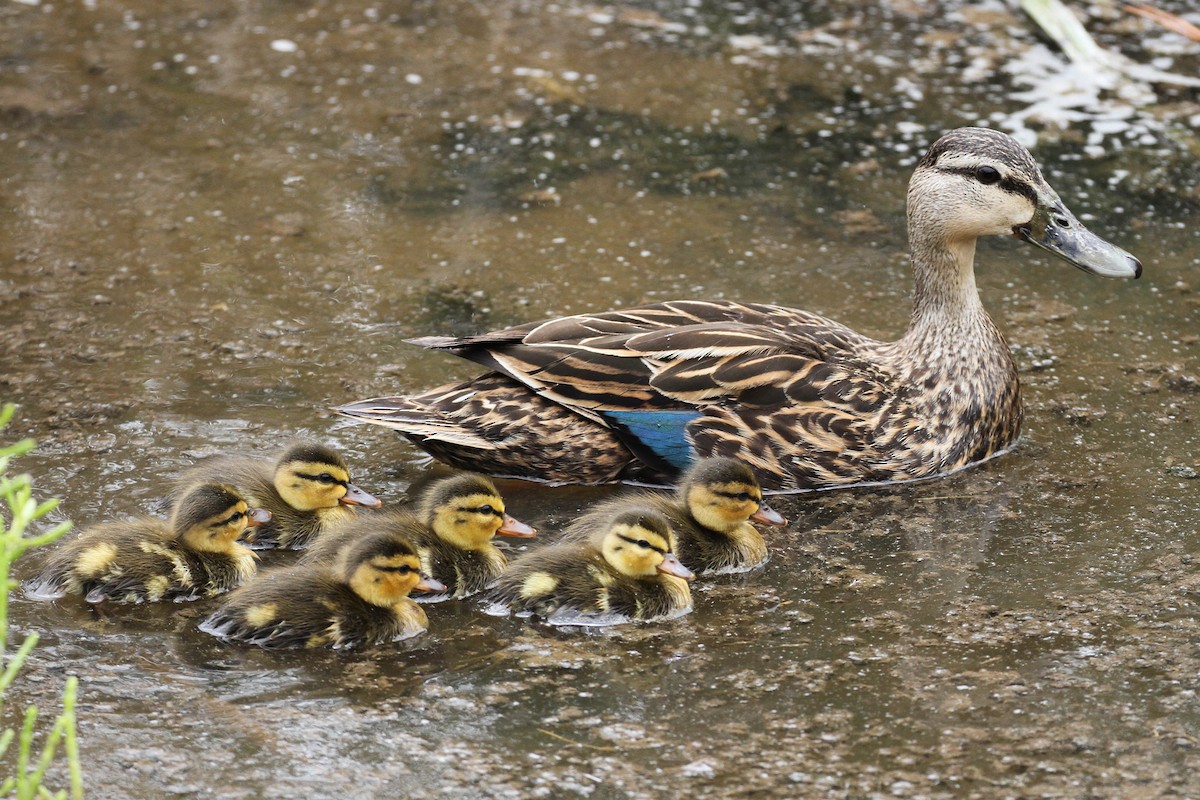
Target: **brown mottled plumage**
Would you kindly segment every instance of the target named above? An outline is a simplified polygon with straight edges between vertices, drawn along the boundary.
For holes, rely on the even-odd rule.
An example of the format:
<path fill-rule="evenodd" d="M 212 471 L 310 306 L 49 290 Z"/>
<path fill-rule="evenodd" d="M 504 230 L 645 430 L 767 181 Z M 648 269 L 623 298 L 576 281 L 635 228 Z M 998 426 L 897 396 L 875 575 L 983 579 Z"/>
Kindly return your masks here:
<path fill-rule="evenodd" d="M 518 612 L 528 612 L 560 624 L 615 623 L 631 620 L 649 621 L 689 613 L 693 604 L 687 582 L 695 576 L 671 553 L 671 530 L 665 517 L 651 509 L 633 506 L 613 513 L 584 540 L 562 542 L 530 552 L 511 563 L 497 582 L 491 599 Z"/>
<path fill-rule="evenodd" d="M 249 526 L 262 525 L 271 518 L 265 510 L 248 508 L 246 501 L 230 486 L 214 483 L 200 483 L 188 488 L 174 505 L 170 520 L 143 517 L 100 524 L 85 530 L 55 550 L 28 589 L 32 596 L 51 598 L 69 594 L 83 595 L 91 604 L 103 601 L 132 602 L 168 600 L 190 600 L 213 596 L 231 590 L 256 572 L 255 555 L 237 540 Z"/>
<path fill-rule="evenodd" d="M 404 538 L 380 531 L 357 540 L 337 569 L 324 564 L 303 564 L 267 571 L 229 595 L 219 608 L 200 625 L 200 629 L 222 639 L 271 648 L 308 647 L 356 648 L 405 639 L 427 630 L 427 614 L 407 596 L 413 590 L 444 591 L 444 587 L 420 573 L 419 559 L 414 548 Z"/>
<path fill-rule="evenodd" d="M 578 540 L 592 536 L 596 528 L 620 509 L 638 506 L 652 509 L 667 518 L 672 534 L 672 550 L 684 565 L 699 575 L 711 575 L 744 572 L 764 564 L 768 556 L 766 544 L 750 520 L 769 525 L 786 525 L 786 520 L 766 505 L 753 471 L 739 460 L 728 458 L 706 458 L 699 461 L 681 478 L 674 494 L 668 495 L 650 491 L 613 498 L 591 508 L 564 532 L 563 539 Z"/>
<path fill-rule="evenodd" d="M 495 535 L 532 538 L 536 531 L 505 513 L 505 503 L 492 481 L 482 475 L 465 473 L 435 481 L 422 492 L 418 510 L 396 509 L 357 516 L 318 537 L 301 558 L 304 563 L 328 562 L 337 566 L 357 539 L 376 531 L 387 531 L 405 538 L 415 546 L 420 558 L 422 571 L 446 586 L 446 593 L 425 599 L 464 598 L 482 591 L 499 575 L 507 563 L 507 557 L 492 543 Z"/>
<path fill-rule="evenodd" d="M 256 532 L 251 544 L 256 550 L 274 547 L 296 549 L 304 548 L 327 527 L 352 516 L 349 505 L 379 506 L 378 500 L 350 482 L 350 473 L 342 457 L 330 448 L 318 444 L 304 442 L 292 446 L 277 457 L 262 457 L 238 455 L 222 456 L 207 460 L 186 472 L 180 481 L 183 485 L 200 480 L 223 480 L 233 485 L 253 504 L 271 511 L 272 521 Z"/>
<path fill-rule="evenodd" d="M 1113 277 L 1138 277 L 1142 266 L 1131 255 L 1086 231 L 1049 187 L 1029 153 L 1007 134 L 965 127 L 941 137 L 916 166 L 908 191 L 908 226 L 915 283 L 912 318 L 905 336 L 894 342 L 878 342 L 820 315 L 778 306 L 724 301 L 680 301 L 532 323 L 480 336 L 420 338 L 413 343 L 454 353 L 494 370 L 474 380 L 445 386 L 419 395 L 365 400 L 336 409 L 348 417 L 392 427 L 444 462 L 482 471 L 555 483 L 596 483 L 630 480 L 665 484 L 698 457 L 724 455 L 748 462 L 766 489 L 797 491 L 940 476 L 991 457 L 1011 446 L 1020 431 L 1021 409 L 1017 375 L 1005 341 L 982 307 L 973 277 L 977 237 L 1014 234 L 1092 273 Z"/>

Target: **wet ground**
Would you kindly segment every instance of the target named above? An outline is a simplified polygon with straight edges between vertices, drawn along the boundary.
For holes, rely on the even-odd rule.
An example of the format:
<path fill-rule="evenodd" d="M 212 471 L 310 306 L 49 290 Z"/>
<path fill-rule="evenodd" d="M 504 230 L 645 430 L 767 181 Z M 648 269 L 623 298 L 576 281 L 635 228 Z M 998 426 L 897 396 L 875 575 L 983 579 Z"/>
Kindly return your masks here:
<path fill-rule="evenodd" d="M 981 243 L 980 292 L 1017 353 L 1027 402 L 1026 433 L 1014 453 L 935 483 L 779 500 L 791 520 L 762 572 L 698 584 L 694 614 L 665 624 L 576 632 L 484 615 L 471 603 L 432 606 L 428 636 L 353 655 L 266 653 L 223 646 L 195 630 L 206 605 L 121 608 L 100 619 L 76 602 L 12 601 L 16 630 L 43 636 L 4 713 L 8 723 L 27 701 L 52 710 L 68 672 L 81 676 L 80 738 L 88 788 L 95 797 L 423 796 L 644 798 L 680 792 L 709 797 L 1200 797 L 1196 424 L 1200 390 L 1196 91 L 1159 82 L 1093 92 L 1066 133 L 1029 109 L 1057 72 L 1054 51 L 1003 4 L 662 2 L 623 6 L 508 2 L 342 3 L 28 3 L 0 7 L 0 398 L 22 404 L 14 434 L 36 436 L 41 449 L 21 464 L 77 524 L 156 509 L 167 475 L 217 451 L 271 449 L 300 434 L 340 446 L 366 489 L 399 503 L 431 467 L 386 430 L 342 424 L 322 410 L 343 400 L 428 387 L 473 368 L 401 343 L 409 335 L 475 332 L 530 319 L 676 297 L 723 297 L 812 308 L 880 337 L 899 336 L 909 314 L 903 191 L 916 156 L 946 128 L 985 122 L 1021 133 L 1075 213 L 1146 262 L 1137 284 L 1092 279 L 1011 240 Z M 1097 3 L 1088 20 L 1103 45 L 1166 71 L 1197 75 L 1198 47 Z M 549 533 L 610 490 L 506 485 L 511 510 Z"/>

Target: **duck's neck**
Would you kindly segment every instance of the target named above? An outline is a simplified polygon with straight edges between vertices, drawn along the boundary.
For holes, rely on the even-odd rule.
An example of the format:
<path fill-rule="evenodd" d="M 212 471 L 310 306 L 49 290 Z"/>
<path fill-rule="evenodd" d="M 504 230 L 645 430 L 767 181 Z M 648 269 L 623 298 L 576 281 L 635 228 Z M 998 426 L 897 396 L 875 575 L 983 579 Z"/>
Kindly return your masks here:
<path fill-rule="evenodd" d="M 999 337 L 980 301 L 974 275 L 974 259 L 976 242 L 974 238 L 932 242 L 910 231 L 910 236 L 915 284 L 912 316 L 908 330 L 898 344 L 907 357 L 928 356 L 946 351 L 959 352 L 969 343 L 977 345 L 983 340 Z"/>

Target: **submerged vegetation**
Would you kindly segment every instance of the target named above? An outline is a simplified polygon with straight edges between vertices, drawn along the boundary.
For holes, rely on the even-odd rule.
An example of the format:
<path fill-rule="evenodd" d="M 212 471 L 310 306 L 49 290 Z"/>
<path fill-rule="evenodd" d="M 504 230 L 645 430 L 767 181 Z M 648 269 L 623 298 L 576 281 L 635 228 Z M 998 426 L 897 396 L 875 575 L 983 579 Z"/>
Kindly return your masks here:
<path fill-rule="evenodd" d="M 33 498 L 32 479 L 28 474 L 8 475 L 11 460 L 28 453 L 36 446 L 30 438 L 0 448 L 0 493 L 8 512 L 0 536 L 0 567 L 3 571 L 4 591 L 0 593 L 0 656 L 8 661 L 0 678 L 0 710 L 7 699 L 7 692 L 39 639 L 37 632 L 29 633 L 12 656 L 8 657 L 8 592 L 16 585 L 11 576 L 12 564 L 29 550 L 51 543 L 71 529 L 71 522 L 61 522 L 45 533 L 26 536 L 30 525 L 50 513 L 59 504 L 57 499 L 39 502 Z M 19 733 L 11 727 L 0 731 L 0 755 L 8 755 L 15 740 L 18 746 L 12 772 L 0 782 L 0 795 L 22 799 L 40 797 L 68 797 L 67 789 L 52 795 L 42 784 L 60 746 L 64 749 L 70 782 L 69 796 L 74 799 L 83 797 L 83 782 L 76 736 L 75 706 L 78 680 L 72 675 L 67 681 L 63 696 L 63 709 L 43 738 L 40 749 L 35 751 L 36 730 L 39 711 L 35 705 L 27 706 Z M 15 412 L 15 405 L 8 404 L 0 408 L 0 432 L 7 427 Z"/>

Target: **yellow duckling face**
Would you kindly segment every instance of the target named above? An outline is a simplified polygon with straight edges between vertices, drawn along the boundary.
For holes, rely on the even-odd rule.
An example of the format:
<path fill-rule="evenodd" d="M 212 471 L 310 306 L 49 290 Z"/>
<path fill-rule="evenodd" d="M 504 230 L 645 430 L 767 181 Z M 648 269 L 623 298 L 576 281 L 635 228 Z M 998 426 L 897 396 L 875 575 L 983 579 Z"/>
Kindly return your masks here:
<path fill-rule="evenodd" d="M 436 594 L 448 590 L 444 584 L 421 573 L 420 562 L 417 552 L 406 540 L 386 532 L 380 532 L 362 538 L 346 556 L 345 577 L 351 588 L 362 599 L 376 606 L 391 607 L 405 599 L 410 592 L 418 590 Z"/>
<path fill-rule="evenodd" d="M 713 458 L 703 460 L 690 470 L 681 482 L 680 495 L 691 515 L 702 527 L 719 532 L 729 532 L 751 520 L 767 525 L 786 526 L 786 519 L 765 504 L 761 490 L 753 473 L 747 465 L 735 459 L 727 458 Z"/>
<path fill-rule="evenodd" d="M 361 505 L 375 508 L 382 504 L 379 500 L 350 482 L 350 473 L 340 456 L 328 448 L 311 444 L 303 444 L 290 448 L 279 461 L 274 478 L 274 486 L 284 501 L 291 507 L 301 511 L 312 511 L 333 508 L 339 505 Z"/>
<path fill-rule="evenodd" d="M 600 542 L 600 548 L 604 558 L 616 571 L 633 578 L 648 578 L 662 573 L 690 580 L 696 576 L 683 565 L 671 551 L 669 526 L 665 518 L 655 512 L 640 509 L 619 513 L 614 517 Z"/>
<path fill-rule="evenodd" d="M 240 546 L 235 544 L 248 527 L 254 527 L 265 523 L 271 519 L 271 513 L 263 509 L 250 509 L 247 503 L 232 487 L 215 483 L 198 484 L 185 492 L 173 510 L 171 525 L 178 539 L 190 549 L 201 552 L 227 553 Z"/>
<path fill-rule="evenodd" d="M 488 546 L 496 535 L 524 538 L 536 537 L 536 530 L 506 514 L 504 501 L 490 480 L 480 475 L 464 474 L 440 481 L 429 488 L 422 500 L 423 517 L 439 538 L 461 549 L 474 550 Z"/>

